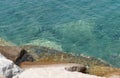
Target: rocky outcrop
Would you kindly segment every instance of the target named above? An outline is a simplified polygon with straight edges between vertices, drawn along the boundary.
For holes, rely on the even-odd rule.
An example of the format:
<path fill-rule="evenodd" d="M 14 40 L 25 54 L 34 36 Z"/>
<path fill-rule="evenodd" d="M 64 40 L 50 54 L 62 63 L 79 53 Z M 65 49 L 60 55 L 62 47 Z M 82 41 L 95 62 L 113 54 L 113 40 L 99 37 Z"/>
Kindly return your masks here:
<path fill-rule="evenodd" d="M 1 54 L 0 55 L 0 76 L 7 78 L 11 78 L 17 74 L 18 74 L 23 71 L 16 65 L 11 61 L 6 58 Z"/>
<path fill-rule="evenodd" d="M 78 65 L 79 66 L 74 65 L 76 66 L 72 66 L 65 68 L 65 69 L 74 73 L 74 71 L 85 73 L 86 72 L 93 75 L 103 76 L 111 72 L 117 72 L 119 73 L 118 69 L 111 69 L 110 65 L 103 61 L 99 59 L 93 57 L 89 57 L 82 55 L 78 55 L 70 54 L 60 51 L 44 47 L 36 46 L 24 46 L 20 47 L 14 46 L 0 46 L 0 53 L 6 57 L 7 58 L 13 61 L 18 65 L 23 66 L 28 66 L 32 65 L 32 66 L 43 64 L 49 64 L 53 63 L 51 64 L 62 63 L 75 63 L 84 65 L 84 66 L 80 66 Z M 88 65 L 89 69 L 86 69 L 86 67 L 83 67 Z M 0 62 L 2 63 L 1 60 Z M 24 63 L 27 62 L 29 63 Z M 7 69 L 6 67 L 5 69 Z"/>
<path fill-rule="evenodd" d="M 71 63 L 76 63 L 79 64 L 77 63 L 87 66 L 92 66 L 96 65 L 101 66 L 109 66 L 111 65 L 99 59 L 92 57 L 85 56 L 81 55 L 76 55 L 60 51 L 52 49 L 46 47 L 36 46 L 28 45 L 30 46 L 22 46 L 21 48 L 25 49 L 27 52 L 32 53 L 30 54 L 34 56 L 33 57 L 38 61 L 36 62 L 51 62 L 49 63 L 53 62 L 57 63 L 55 62 Z"/>

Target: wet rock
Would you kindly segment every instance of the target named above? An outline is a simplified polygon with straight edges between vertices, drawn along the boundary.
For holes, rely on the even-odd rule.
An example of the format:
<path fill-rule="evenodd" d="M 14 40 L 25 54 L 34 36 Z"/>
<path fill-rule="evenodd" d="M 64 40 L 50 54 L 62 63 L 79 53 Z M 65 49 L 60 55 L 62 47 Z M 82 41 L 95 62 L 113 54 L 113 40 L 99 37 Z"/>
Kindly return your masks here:
<path fill-rule="evenodd" d="M 65 67 L 65 70 L 73 72 L 79 72 L 86 73 L 86 69 L 88 69 L 83 65 L 79 65 L 81 64 L 77 65 L 74 65 L 69 67 Z"/>
<path fill-rule="evenodd" d="M 11 42 L 9 41 L 4 40 L 6 39 L 0 38 L 0 45 L 3 46 L 12 46 L 16 45 Z"/>
<path fill-rule="evenodd" d="M 100 76 L 107 76 L 113 75 L 117 74 L 115 75 L 120 75 L 120 68 L 116 68 L 104 66 L 92 66 L 91 68 L 90 66 L 88 70 L 86 70 L 90 73 L 89 74 Z"/>
<path fill-rule="evenodd" d="M 10 60 L 9 60 L 6 58 L 1 54 L 0 55 L 0 76 L 8 78 L 11 78 L 17 74 L 21 73 L 22 71 L 22 69 L 21 69 Z"/>
<path fill-rule="evenodd" d="M 20 65 L 20 63 L 27 61 L 33 62 L 34 61 L 35 61 L 33 57 L 31 57 L 33 56 L 29 54 L 26 50 L 22 49 L 18 57 L 15 62 L 15 64 Z"/>
<path fill-rule="evenodd" d="M 25 46 L 21 46 L 21 48 L 25 49 L 27 52 L 31 53 L 31 54 L 35 59 L 36 60 L 38 61 L 36 62 L 50 62 L 48 63 L 52 62 L 56 62 L 54 63 L 58 62 L 69 63 L 74 63 L 81 64 L 87 66 L 95 66 L 93 65 L 102 66 L 110 66 L 110 64 L 108 64 L 108 63 L 101 60 L 93 57 L 89 57 L 80 55 L 77 56 L 73 54 L 60 51 L 52 49 L 46 47 L 36 46 L 29 45 Z"/>

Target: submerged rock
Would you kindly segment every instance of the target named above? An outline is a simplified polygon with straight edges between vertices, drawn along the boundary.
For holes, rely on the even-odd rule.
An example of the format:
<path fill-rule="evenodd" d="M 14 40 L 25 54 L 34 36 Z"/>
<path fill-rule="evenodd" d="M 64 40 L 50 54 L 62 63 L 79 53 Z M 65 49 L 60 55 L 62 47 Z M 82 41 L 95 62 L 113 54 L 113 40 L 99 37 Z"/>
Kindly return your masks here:
<path fill-rule="evenodd" d="M 31 45 L 40 46 L 49 47 L 49 48 L 61 51 L 63 50 L 61 45 L 54 41 L 50 41 L 46 39 L 35 39 L 37 40 L 33 40 L 29 43 L 23 45 Z"/>
<path fill-rule="evenodd" d="M 22 71 L 22 69 L 21 69 L 10 60 L 9 60 L 6 58 L 1 54 L 0 55 L 0 76 L 8 78 L 11 78 L 17 74 L 21 73 Z"/>
<path fill-rule="evenodd" d="M 0 38 L 0 45 L 3 46 L 13 46 L 16 45 L 11 42 L 7 41 L 4 39 Z"/>

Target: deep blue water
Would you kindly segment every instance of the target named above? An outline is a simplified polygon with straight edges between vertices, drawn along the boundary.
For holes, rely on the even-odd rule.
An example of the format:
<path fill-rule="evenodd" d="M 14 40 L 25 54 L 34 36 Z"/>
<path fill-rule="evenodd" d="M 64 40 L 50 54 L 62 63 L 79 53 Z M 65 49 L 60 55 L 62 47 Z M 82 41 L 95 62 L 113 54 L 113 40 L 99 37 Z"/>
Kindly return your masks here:
<path fill-rule="evenodd" d="M 116 66 L 120 67 L 120 0 L 0 0 L 0 36 L 5 39 L 11 41 L 16 44 L 19 45 L 27 44 L 32 42 L 32 40 L 41 39 L 45 39 L 57 43 L 55 44 L 59 44 L 64 51 L 69 52 L 79 53 L 83 53 L 87 55 L 99 57 L 107 61 L 115 66 Z"/>

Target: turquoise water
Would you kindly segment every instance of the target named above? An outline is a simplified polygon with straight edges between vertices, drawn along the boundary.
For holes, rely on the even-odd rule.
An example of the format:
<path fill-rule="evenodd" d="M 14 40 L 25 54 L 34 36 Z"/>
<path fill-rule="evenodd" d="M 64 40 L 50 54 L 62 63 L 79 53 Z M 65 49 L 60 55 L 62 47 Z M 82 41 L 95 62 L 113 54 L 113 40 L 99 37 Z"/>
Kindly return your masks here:
<path fill-rule="evenodd" d="M 45 39 L 51 42 L 51 45 L 54 41 L 63 51 L 69 52 L 73 52 L 79 54 L 79 53 L 83 53 L 86 55 L 94 56 L 99 57 L 105 60 L 115 66 L 120 67 L 120 0 L 0 0 L 0 36 L 5 39 L 11 41 L 16 44 L 19 45 L 27 44 L 31 43 L 35 40 L 39 41 L 39 39 L 41 40 Z M 38 43 L 39 42 L 34 42 L 34 44 Z"/>

